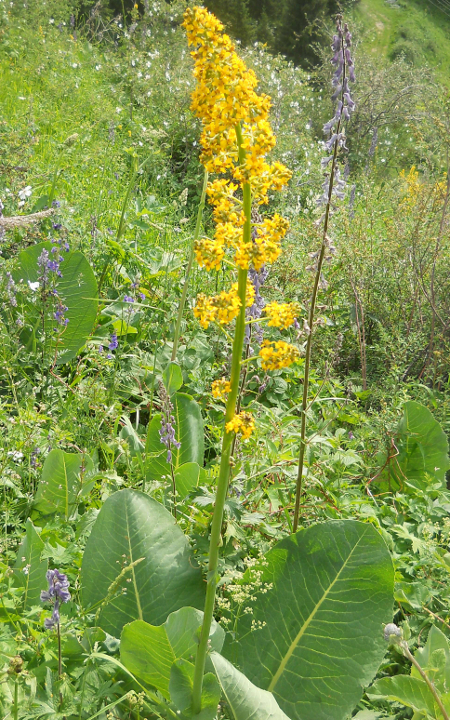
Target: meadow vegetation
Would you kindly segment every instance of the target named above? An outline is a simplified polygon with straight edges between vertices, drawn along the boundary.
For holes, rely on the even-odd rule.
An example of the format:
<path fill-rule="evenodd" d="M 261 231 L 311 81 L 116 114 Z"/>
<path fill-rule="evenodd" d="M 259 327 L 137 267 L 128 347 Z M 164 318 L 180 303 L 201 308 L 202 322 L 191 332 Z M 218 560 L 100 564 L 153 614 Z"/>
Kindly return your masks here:
<path fill-rule="evenodd" d="M 256 720 L 448 720 L 450 711 L 450 492 L 448 488 L 450 417 L 450 144 L 449 47 L 446 3 L 361 1 L 344 5 L 345 17 L 333 20 L 334 5 L 320 2 L 307 51 L 282 53 L 290 4 L 276 27 L 273 4 L 228 3 L 225 30 L 212 14 L 180 0 L 123 4 L 0 0 L 0 292 L 1 296 L 0 395 L 0 716 L 13 720 L 140 720 L 158 718 Z M 236 28 L 245 13 L 248 32 L 241 42 Z M 207 4 L 222 17 L 224 3 Z"/>

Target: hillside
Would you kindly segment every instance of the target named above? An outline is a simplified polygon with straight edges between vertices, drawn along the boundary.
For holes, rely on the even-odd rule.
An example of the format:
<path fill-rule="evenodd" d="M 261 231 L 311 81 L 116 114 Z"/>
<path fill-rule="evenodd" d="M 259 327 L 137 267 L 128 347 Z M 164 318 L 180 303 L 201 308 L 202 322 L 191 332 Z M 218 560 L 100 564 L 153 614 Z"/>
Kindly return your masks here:
<path fill-rule="evenodd" d="M 449 46 L 446 5 L 362 0 L 336 20 L 330 52 L 330 22 L 321 23 L 302 58 L 323 58 L 315 66 L 295 64 L 263 42 L 235 43 L 212 14 L 183 0 L 39 0 L 0 0 L 0 719 L 7 720 L 405 720 L 447 720 L 450 716 L 450 109 L 446 88 Z M 335 0 L 311 1 L 311 7 L 331 8 Z M 230 0 L 229 7 L 245 10 L 247 0 Z M 266 14 L 268 37 L 277 35 Z"/>
<path fill-rule="evenodd" d="M 441 82 L 450 86 L 450 3 L 446 0 L 374 0 L 361 0 L 355 6 L 352 12 L 354 19 L 359 23 L 365 34 L 365 43 L 369 42 L 370 51 L 384 60 L 391 60 L 402 55 L 414 66 L 427 65 L 435 70 Z"/>

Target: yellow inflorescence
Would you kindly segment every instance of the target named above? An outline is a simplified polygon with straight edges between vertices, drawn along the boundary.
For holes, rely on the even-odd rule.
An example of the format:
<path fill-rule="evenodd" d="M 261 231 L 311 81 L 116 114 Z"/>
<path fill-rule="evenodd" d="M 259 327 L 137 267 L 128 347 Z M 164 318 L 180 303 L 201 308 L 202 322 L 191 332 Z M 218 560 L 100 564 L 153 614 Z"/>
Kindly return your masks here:
<path fill-rule="evenodd" d="M 195 253 L 198 264 L 209 270 L 218 270 L 228 248 L 232 250 L 237 266 L 247 270 L 252 263 L 258 271 L 264 263 L 274 263 L 281 251 L 280 243 L 288 228 L 288 222 L 278 215 L 254 225 L 254 237 L 251 243 L 243 245 L 243 228 L 245 219 L 239 194 L 245 182 L 251 186 L 252 199 L 258 203 L 267 202 L 269 189 L 280 190 L 291 177 L 290 171 L 279 162 L 267 163 L 266 156 L 275 145 L 275 138 L 268 120 L 270 97 L 255 92 L 257 80 L 255 75 L 238 56 L 231 40 L 223 31 L 223 26 L 218 19 L 204 8 L 186 9 L 184 22 L 189 44 L 195 48 L 192 53 L 195 63 L 196 88 L 192 96 L 192 109 L 203 123 L 201 161 L 210 173 L 228 174 L 232 179 L 218 178 L 208 184 L 207 191 L 209 201 L 212 205 L 216 227 L 214 239 L 202 238 L 196 244 Z M 236 128 L 240 125 L 246 161 L 239 163 L 238 143 Z"/>
<path fill-rule="evenodd" d="M 244 439 L 248 439 L 251 435 L 253 431 L 255 426 L 254 419 L 252 414 L 248 412 L 242 412 L 235 415 L 226 425 L 226 431 L 229 433 L 233 432 L 236 433 L 240 432 Z"/>
<path fill-rule="evenodd" d="M 194 314 L 205 329 L 213 322 L 217 322 L 220 324 L 226 324 L 230 322 L 238 315 L 241 305 L 240 299 L 238 295 L 238 284 L 234 283 L 229 291 L 223 291 L 216 296 L 210 297 L 202 293 L 197 296 L 197 302 L 194 310 Z M 246 289 L 246 307 L 250 307 L 253 303 L 254 299 L 254 288 L 252 284 L 248 283 Z"/>
<path fill-rule="evenodd" d="M 231 383 L 224 378 L 222 378 L 217 380 L 213 381 L 212 386 L 212 394 L 214 398 L 224 400 L 231 390 Z"/>
<path fill-rule="evenodd" d="M 287 367 L 298 360 L 300 356 L 299 350 L 294 346 L 283 341 L 278 341 L 274 342 L 265 340 L 262 344 L 259 354 L 262 360 L 262 368 L 265 370 L 273 370 Z"/>
<path fill-rule="evenodd" d="M 280 304 L 276 302 L 271 302 L 266 305 L 265 312 L 269 320 L 268 325 L 271 326 L 285 329 L 293 324 L 300 312 L 300 308 L 299 304 L 294 302 L 290 303 L 284 303 Z"/>

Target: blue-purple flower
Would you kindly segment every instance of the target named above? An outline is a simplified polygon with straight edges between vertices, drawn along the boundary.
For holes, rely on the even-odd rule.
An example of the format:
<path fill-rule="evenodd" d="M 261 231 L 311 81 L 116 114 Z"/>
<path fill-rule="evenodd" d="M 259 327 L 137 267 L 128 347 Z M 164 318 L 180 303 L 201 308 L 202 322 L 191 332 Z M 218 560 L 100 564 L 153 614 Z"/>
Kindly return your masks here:
<path fill-rule="evenodd" d="M 53 602 L 53 608 L 52 616 L 44 620 L 44 625 L 45 629 L 50 629 L 60 622 L 60 614 L 59 609 L 61 604 L 69 601 L 71 597 L 69 590 L 69 583 L 66 575 L 56 570 L 48 570 L 46 576 L 48 583 L 48 590 L 43 590 L 40 596 L 41 602 Z"/>
<path fill-rule="evenodd" d="M 173 407 L 168 394 L 162 382 L 159 385 L 159 394 L 162 406 L 162 413 L 160 433 L 160 440 L 167 448 L 167 462 L 172 463 L 172 447 L 179 449 L 182 444 L 175 439 L 175 420 L 173 414 L 172 416 Z"/>
<path fill-rule="evenodd" d="M 319 205 L 330 205 L 333 196 L 340 200 L 344 198 L 345 181 L 341 176 L 339 167 L 335 161 L 337 151 L 339 147 L 345 148 L 344 122 L 349 120 L 355 108 L 355 103 L 351 96 L 349 83 L 355 82 L 354 64 L 351 55 L 352 36 L 349 31 L 347 23 L 343 25 L 340 17 L 338 16 L 335 34 L 331 46 L 334 54 L 331 60 L 334 70 L 332 81 L 333 92 L 331 99 L 336 102 L 334 115 L 323 127 L 323 132 L 330 137 L 324 143 L 324 148 L 327 154 L 320 162 L 324 171 L 333 160 L 333 177 L 331 178 L 329 172 L 325 172 L 325 179 L 322 187 L 323 191 L 317 201 Z"/>
<path fill-rule="evenodd" d="M 109 345 L 108 346 L 110 351 L 113 351 L 117 349 L 118 347 L 118 340 L 117 335 L 114 331 L 111 336 Z"/>
<path fill-rule="evenodd" d="M 17 307 L 17 302 L 15 293 L 16 289 L 15 283 L 12 276 L 10 272 L 6 273 L 7 280 L 6 291 L 8 296 L 9 302 L 12 307 Z"/>
<path fill-rule="evenodd" d="M 268 270 L 264 265 L 258 272 L 252 267 L 249 268 L 248 275 L 249 279 L 253 285 L 255 291 L 253 304 L 247 311 L 247 316 L 254 321 L 261 317 L 266 301 L 260 293 L 260 289 L 266 280 L 268 275 Z M 245 334 L 245 342 L 248 346 L 252 337 L 260 346 L 263 339 L 263 331 L 259 323 L 253 323 L 250 325 L 246 325 Z"/>

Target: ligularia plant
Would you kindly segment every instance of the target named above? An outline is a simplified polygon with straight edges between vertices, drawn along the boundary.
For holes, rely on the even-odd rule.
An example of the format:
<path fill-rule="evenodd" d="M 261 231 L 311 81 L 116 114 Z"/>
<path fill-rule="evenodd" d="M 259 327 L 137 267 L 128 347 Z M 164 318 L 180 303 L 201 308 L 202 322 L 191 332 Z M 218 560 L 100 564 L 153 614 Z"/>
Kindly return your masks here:
<path fill-rule="evenodd" d="M 269 265 L 279 257 L 288 224 L 279 214 L 263 218 L 258 209 L 267 202 L 269 190 L 281 190 L 291 173 L 282 164 L 267 161 L 275 141 L 268 119 L 269 97 L 255 93 L 257 79 L 238 56 L 220 21 L 201 7 L 186 10 L 184 23 L 195 62 L 196 87 L 191 106 L 203 123 L 201 160 L 210 178 L 205 192 L 214 209 L 215 233 L 212 239 L 195 234 L 193 249 L 198 264 L 211 272 L 226 264 L 231 270 L 230 286 L 215 296 L 199 295 L 193 312 L 202 326 L 234 324 L 233 336 L 223 327 L 231 343 L 231 374 L 213 382 L 212 395 L 226 402 L 220 464 L 211 523 L 207 573 L 203 581 L 186 538 L 168 510 L 150 496 L 128 488 L 113 494 L 103 505 L 87 542 L 80 579 L 84 607 L 100 607 L 99 624 L 116 638 L 121 633 L 121 664 L 144 686 L 150 703 L 158 716 L 191 720 L 215 720 L 224 701 L 233 720 L 344 720 L 351 713 L 382 660 L 385 648 L 380 629 L 392 613 L 393 567 L 385 542 L 372 524 L 353 521 L 331 521 L 306 528 L 274 545 L 262 560 L 251 563 L 233 591 L 232 602 L 215 607 L 224 509 L 232 464 L 233 445 L 238 434 L 246 441 L 256 424 L 251 412 L 240 410 L 241 367 L 254 339 L 264 371 L 287 367 L 299 358 L 299 349 L 283 340 L 261 339 L 261 325 L 252 336 L 252 327 L 263 323 L 280 331 L 297 324 L 298 304 L 265 302 L 260 293 Z M 164 416 L 150 421 L 146 445 L 149 454 L 148 477 L 161 477 L 172 464 L 174 493 L 187 494 L 197 481 L 204 460 L 201 411 L 192 398 L 178 391 L 183 381 L 173 362 L 164 372 L 167 394 Z M 232 614 L 227 634 L 217 621 L 221 611 Z M 173 398 L 175 427 L 172 419 L 169 396 Z M 127 576 L 126 592 L 117 591 Z M 166 446 L 162 460 L 161 439 Z"/>
<path fill-rule="evenodd" d="M 232 349 L 231 370 L 226 407 L 219 478 L 211 532 L 205 613 L 196 660 L 193 695 L 194 711 L 199 713 L 207 646 L 214 609 L 221 528 L 230 472 L 230 460 L 234 435 L 240 431 L 245 439 L 251 434 L 254 422 L 249 412 L 236 413 L 246 322 L 246 307 L 254 306 L 255 286 L 247 280 L 250 267 L 258 272 L 268 263 L 273 263 L 281 253 L 281 241 L 289 227 L 287 221 L 277 214 L 258 223 L 252 223 L 252 203 L 259 205 L 267 202 L 269 189 L 281 190 L 292 175 L 281 163 L 268 164 L 266 157 L 276 143 L 268 118 L 270 99 L 255 92 L 257 78 L 238 56 L 229 37 L 222 33 L 223 25 L 202 7 L 186 10 L 184 23 L 195 64 L 194 74 L 198 83 L 192 97 L 192 108 L 203 124 L 201 161 L 208 172 L 223 175 L 208 184 L 207 195 L 214 209 L 215 229 L 214 239 L 204 238 L 197 240 L 195 251 L 198 264 L 207 269 L 219 269 L 225 258 L 237 271 L 238 282 L 215 297 L 198 296 L 194 313 L 204 328 L 214 321 L 222 325 L 236 319 Z M 260 351 L 263 368 L 287 367 L 299 357 L 298 349 L 282 341 L 274 343 L 265 340 Z M 286 307 L 271 303 L 271 319 L 275 325 L 286 327 L 294 322 L 295 314 Z"/>

